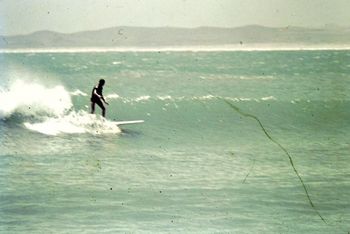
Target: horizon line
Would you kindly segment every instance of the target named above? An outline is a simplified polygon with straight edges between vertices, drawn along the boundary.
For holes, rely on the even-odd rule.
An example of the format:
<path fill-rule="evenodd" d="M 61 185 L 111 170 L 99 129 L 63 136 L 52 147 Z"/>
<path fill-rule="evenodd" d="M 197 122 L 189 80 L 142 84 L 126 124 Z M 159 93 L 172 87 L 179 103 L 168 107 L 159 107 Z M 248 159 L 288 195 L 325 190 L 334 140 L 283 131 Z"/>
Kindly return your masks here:
<path fill-rule="evenodd" d="M 52 48 L 16 48 L 0 49 L 0 54 L 7 54 L 30 53 L 98 53 L 121 52 L 241 52 L 250 52 L 259 51 L 263 52 L 274 51 L 319 51 L 336 50 L 338 51 L 345 50 L 343 51 L 350 50 L 350 44 L 346 45 L 341 45 L 333 46 L 329 44 L 326 44 L 321 46 L 299 45 L 281 45 L 278 47 L 257 45 L 248 47 L 228 46 L 193 46 L 185 47 L 187 46 L 157 47 L 150 47 L 146 48 L 142 47 L 72 47 L 66 48 L 62 47 Z"/>

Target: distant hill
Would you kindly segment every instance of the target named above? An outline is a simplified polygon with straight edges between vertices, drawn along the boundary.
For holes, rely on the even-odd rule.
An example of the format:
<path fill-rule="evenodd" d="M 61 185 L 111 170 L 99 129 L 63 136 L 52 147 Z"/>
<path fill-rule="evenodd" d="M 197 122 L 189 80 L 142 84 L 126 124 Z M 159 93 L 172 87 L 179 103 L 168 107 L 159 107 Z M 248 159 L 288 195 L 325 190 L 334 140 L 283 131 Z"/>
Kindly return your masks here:
<path fill-rule="evenodd" d="M 135 47 L 148 48 L 146 47 L 197 46 L 238 46 L 259 44 L 260 45 L 303 45 L 307 46 L 328 45 L 350 45 L 350 28 L 330 27 L 326 27 L 322 29 L 313 29 L 297 27 L 275 28 L 266 27 L 256 25 L 234 28 L 226 28 L 204 27 L 190 29 L 186 28 L 167 28 L 117 27 L 93 31 L 87 31 L 68 34 L 60 33 L 49 31 L 41 31 L 26 35 L 8 36 L 0 36 L 0 49 L 41 48 L 65 48 L 88 47 L 103 47 L 112 48 Z"/>

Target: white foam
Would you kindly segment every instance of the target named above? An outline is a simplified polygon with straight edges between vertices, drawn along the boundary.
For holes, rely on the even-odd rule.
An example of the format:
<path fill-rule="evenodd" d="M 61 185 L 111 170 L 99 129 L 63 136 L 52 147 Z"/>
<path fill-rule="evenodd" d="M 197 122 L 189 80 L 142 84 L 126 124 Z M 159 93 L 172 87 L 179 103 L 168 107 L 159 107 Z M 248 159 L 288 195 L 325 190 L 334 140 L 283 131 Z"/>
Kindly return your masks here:
<path fill-rule="evenodd" d="M 251 101 L 253 99 L 251 98 L 247 98 L 243 97 L 238 99 L 241 101 Z"/>
<path fill-rule="evenodd" d="M 136 102 L 145 101 L 150 99 L 151 97 L 146 95 L 145 96 L 141 96 L 135 99 Z"/>
<path fill-rule="evenodd" d="M 214 96 L 209 94 L 209 95 L 202 96 L 196 97 L 191 98 L 194 100 L 210 100 L 217 97 Z"/>
<path fill-rule="evenodd" d="M 173 98 L 169 95 L 165 96 L 157 96 L 158 99 L 163 101 L 166 100 L 170 100 Z"/>
<path fill-rule="evenodd" d="M 273 96 L 269 96 L 267 97 L 263 97 L 260 99 L 264 101 L 273 100 L 278 100 Z"/>
<path fill-rule="evenodd" d="M 24 126 L 29 129 L 46 135 L 73 134 L 89 133 L 94 135 L 98 134 L 114 134 L 122 132 L 115 123 L 107 120 L 102 117 L 83 111 L 75 112 L 73 111 L 68 114 L 60 117 L 47 118 L 47 119 L 41 122 L 35 123 L 25 122 Z"/>
<path fill-rule="evenodd" d="M 225 97 L 224 99 L 236 102 L 244 101 L 243 102 L 253 101 L 257 102 L 264 101 L 274 101 L 278 99 L 273 96 L 269 96 L 267 97 L 256 98 L 240 97 Z M 217 98 L 221 98 L 223 97 L 219 97 Z"/>
<path fill-rule="evenodd" d="M 71 95 L 76 96 L 87 96 L 89 95 L 85 93 L 78 89 L 74 90 L 76 91 L 71 92 Z"/>
<path fill-rule="evenodd" d="M 59 119 L 48 119 L 47 121 L 40 123 L 30 123 L 28 122 L 24 123 L 25 127 L 31 130 L 47 135 L 57 135 L 61 133 L 83 133 L 85 132 L 84 128 L 75 125 L 71 123 L 62 121 Z"/>
<path fill-rule="evenodd" d="M 59 85 L 49 88 L 41 84 L 37 83 L 27 82 L 29 81 L 16 80 L 7 89 L 3 88 L 0 89 L 0 118 L 9 117 L 15 112 L 19 112 L 23 115 L 35 115 L 39 113 L 45 113 L 49 115 L 53 115 L 57 116 L 62 114 L 72 107 L 71 99 L 69 93 L 65 90 L 63 86 Z"/>
<path fill-rule="evenodd" d="M 254 101 L 258 102 L 263 101 L 273 101 L 278 99 L 273 96 L 269 96 L 256 98 L 244 97 L 230 97 L 216 96 L 209 94 L 208 95 L 187 97 L 183 96 L 179 97 L 174 97 L 169 95 L 163 96 L 154 96 L 154 97 L 147 95 L 137 97 L 133 98 L 128 98 L 117 96 L 114 97 L 119 99 L 123 102 L 125 103 L 144 102 L 151 100 L 170 101 L 174 102 L 179 101 L 183 101 L 196 100 L 203 101 L 217 99 L 224 99 L 233 101 L 237 102 L 244 101 L 242 102 L 250 101 Z M 114 96 L 109 97 L 109 96 L 106 97 L 113 98 L 113 97 Z"/>
<path fill-rule="evenodd" d="M 111 99 L 117 99 L 121 97 L 117 94 L 115 93 L 111 94 L 108 94 L 106 97 L 106 98 Z"/>

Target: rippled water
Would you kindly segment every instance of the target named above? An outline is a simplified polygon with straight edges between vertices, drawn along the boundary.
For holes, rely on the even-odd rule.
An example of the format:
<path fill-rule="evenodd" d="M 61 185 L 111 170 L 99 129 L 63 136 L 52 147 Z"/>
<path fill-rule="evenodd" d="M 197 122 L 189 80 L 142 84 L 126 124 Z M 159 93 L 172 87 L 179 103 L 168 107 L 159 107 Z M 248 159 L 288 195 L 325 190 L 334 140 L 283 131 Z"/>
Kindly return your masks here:
<path fill-rule="evenodd" d="M 350 232 L 349 181 L 349 126 L 350 51 L 267 51 L 260 52 L 167 52 L 77 53 L 47 53 L 1 54 L 0 93 L 0 231 L 6 233 L 114 233 L 118 232 L 147 233 L 344 233 Z M 92 88 L 101 77 L 106 80 L 104 93 L 108 103 L 106 120 L 101 118 L 99 108 L 96 115 L 89 114 L 89 96 Z M 114 121 L 143 119 L 146 123 L 116 127 Z"/>

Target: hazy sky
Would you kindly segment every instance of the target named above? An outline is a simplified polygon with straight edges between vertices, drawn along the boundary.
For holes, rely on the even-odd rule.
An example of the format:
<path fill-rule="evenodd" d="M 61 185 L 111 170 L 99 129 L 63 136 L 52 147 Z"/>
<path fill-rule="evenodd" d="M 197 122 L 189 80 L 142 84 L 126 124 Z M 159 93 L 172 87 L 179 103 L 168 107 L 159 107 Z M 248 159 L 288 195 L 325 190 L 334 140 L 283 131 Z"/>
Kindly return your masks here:
<path fill-rule="evenodd" d="M 40 30 L 51 30 L 61 32 L 73 32 L 98 29 L 116 26 L 146 26 L 150 27 L 161 26 L 194 27 L 205 26 L 233 27 L 254 24 L 278 27 L 293 26 L 322 27 L 327 24 L 337 24 L 343 26 L 350 26 L 350 0 L 0 0 L 0 35 L 24 34 Z"/>

